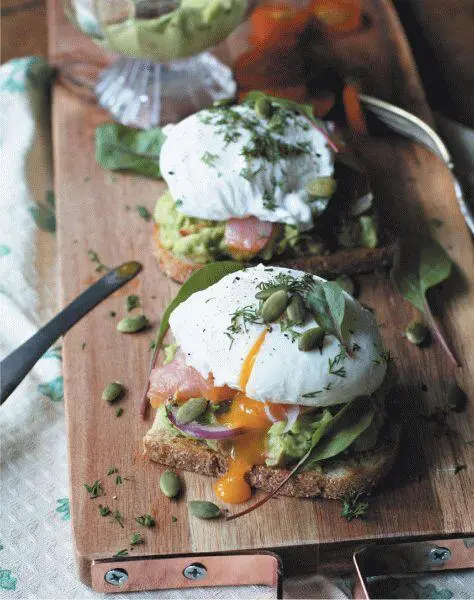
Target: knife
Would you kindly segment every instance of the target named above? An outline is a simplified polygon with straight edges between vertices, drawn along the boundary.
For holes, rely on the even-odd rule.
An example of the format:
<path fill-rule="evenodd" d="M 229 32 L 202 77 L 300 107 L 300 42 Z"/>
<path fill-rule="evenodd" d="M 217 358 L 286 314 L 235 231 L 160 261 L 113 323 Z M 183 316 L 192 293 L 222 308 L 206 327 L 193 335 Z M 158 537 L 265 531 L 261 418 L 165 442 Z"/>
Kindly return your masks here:
<path fill-rule="evenodd" d="M 135 261 L 129 261 L 113 269 L 83 292 L 29 339 L 0 362 L 0 406 L 6 400 L 37 362 L 54 342 L 65 333 L 92 309 L 111 294 L 136 276 L 140 271 L 142 267 L 140 263 Z"/>

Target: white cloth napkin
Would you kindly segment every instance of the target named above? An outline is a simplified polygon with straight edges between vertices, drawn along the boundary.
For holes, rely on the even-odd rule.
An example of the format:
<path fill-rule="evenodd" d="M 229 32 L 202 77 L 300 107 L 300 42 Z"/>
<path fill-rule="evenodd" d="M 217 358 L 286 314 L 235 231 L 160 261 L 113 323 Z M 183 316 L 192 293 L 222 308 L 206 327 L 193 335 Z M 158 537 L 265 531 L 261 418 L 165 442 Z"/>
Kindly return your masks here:
<path fill-rule="evenodd" d="M 59 342 L 44 355 L 30 374 L 0 409 L 1 444 L 0 535 L 0 598 L 36 598 L 59 599 L 96 598 L 100 596 L 79 581 L 74 564 L 69 511 L 66 440 L 61 369 L 61 350 Z M 13 60 L 0 67 L 0 144 L 1 156 L 0 203 L 0 356 L 4 357 L 32 334 L 57 311 L 54 200 L 51 183 L 51 151 L 49 117 L 49 89 L 52 70 L 42 59 L 33 57 Z M 390 597 L 435 598 L 471 598 L 473 579 L 455 576 L 443 576 L 441 583 L 433 578 L 392 584 Z M 285 584 L 285 597 L 290 598 L 348 598 L 351 590 L 351 579 L 330 581 L 319 575 L 289 579 Z M 244 588 L 217 588 L 147 592 L 133 595 L 133 598 L 225 598 L 230 599 L 275 597 L 267 588 L 249 586 Z M 122 593 L 114 598 L 126 598 Z"/>

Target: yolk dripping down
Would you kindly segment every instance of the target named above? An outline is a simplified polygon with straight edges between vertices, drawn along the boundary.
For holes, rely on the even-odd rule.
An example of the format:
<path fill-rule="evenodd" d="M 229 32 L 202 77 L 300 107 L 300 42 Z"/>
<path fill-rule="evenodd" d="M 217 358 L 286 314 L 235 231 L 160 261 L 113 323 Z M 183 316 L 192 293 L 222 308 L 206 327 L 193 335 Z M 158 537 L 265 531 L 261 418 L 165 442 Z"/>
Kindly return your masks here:
<path fill-rule="evenodd" d="M 265 404 L 247 397 L 244 392 L 240 392 L 234 397 L 230 410 L 218 417 L 219 422 L 233 427 L 242 426 L 252 431 L 235 438 L 232 442 L 232 446 L 229 469 L 225 475 L 219 479 L 215 485 L 215 493 L 224 502 L 234 504 L 245 502 L 251 497 L 251 488 L 245 480 L 245 475 L 254 465 L 265 464 L 265 435 L 272 423 L 265 412 Z M 258 354 L 267 333 L 266 328 L 259 336 L 247 356 L 242 367 L 239 384 L 241 388 L 245 390 Z M 284 407 L 272 404 L 272 413 L 277 419 L 285 413 Z"/>

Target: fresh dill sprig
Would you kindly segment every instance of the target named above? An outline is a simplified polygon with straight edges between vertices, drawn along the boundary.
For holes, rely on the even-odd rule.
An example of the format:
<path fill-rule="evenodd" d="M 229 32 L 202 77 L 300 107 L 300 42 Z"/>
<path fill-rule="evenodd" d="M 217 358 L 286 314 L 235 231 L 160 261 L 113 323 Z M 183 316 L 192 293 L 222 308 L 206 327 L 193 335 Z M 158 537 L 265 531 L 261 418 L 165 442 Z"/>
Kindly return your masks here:
<path fill-rule="evenodd" d="M 303 398 L 313 398 L 322 393 L 322 390 L 315 390 L 317 391 L 310 392 L 303 394 L 302 395 Z"/>
<path fill-rule="evenodd" d="M 102 486 L 99 480 L 95 480 L 91 485 L 89 485 L 85 483 L 83 485 L 87 491 L 90 495 L 90 499 L 94 499 L 98 497 L 103 495 L 104 493 Z"/>
<path fill-rule="evenodd" d="M 346 357 L 346 351 L 342 347 L 340 353 L 333 358 L 335 359 L 328 358 L 329 374 L 338 376 L 342 378 L 346 377 L 346 370 L 344 366 L 339 366 Z"/>
<path fill-rule="evenodd" d="M 131 542 L 130 541 L 131 546 L 134 546 L 139 544 L 143 544 L 145 540 L 144 539 L 142 535 L 139 533 L 137 532 L 132 535 Z"/>
<path fill-rule="evenodd" d="M 118 468 L 116 467 L 110 467 L 107 472 L 108 477 L 109 476 L 118 472 Z"/>
<path fill-rule="evenodd" d="M 342 507 L 341 515 L 349 521 L 358 518 L 362 518 L 367 512 L 369 508 L 369 503 L 365 500 L 360 500 L 361 494 L 360 492 L 354 496 L 344 499 Z"/>
<path fill-rule="evenodd" d="M 231 340 L 231 347 L 234 339 L 235 334 L 241 333 L 243 331 L 248 332 L 248 324 L 257 324 L 264 323 L 259 313 L 258 309 L 250 305 L 238 309 L 231 315 L 231 323 L 225 333 Z"/>
<path fill-rule="evenodd" d="M 217 154 L 213 154 L 208 151 L 206 151 L 201 157 L 201 161 L 205 164 L 210 167 L 215 167 L 215 162 L 219 157 Z"/>
<path fill-rule="evenodd" d="M 279 321 L 281 332 L 287 335 L 291 336 L 291 341 L 293 342 L 301 336 L 301 333 L 294 330 L 293 327 L 295 324 L 290 319 L 286 318 L 283 318 Z"/>
<path fill-rule="evenodd" d="M 128 556 L 128 551 L 127 549 L 123 549 L 118 551 L 113 555 L 116 557 Z"/>
<path fill-rule="evenodd" d="M 112 520 L 117 522 L 122 528 L 124 527 L 124 523 L 123 516 L 117 509 L 111 516 L 111 518 Z"/>
<path fill-rule="evenodd" d="M 155 525 L 155 521 L 151 515 L 150 514 L 146 514 L 135 518 L 135 521 L 139 524 L 145 527 L 149 528 L 154 526 Z"/>
<path fill-rule="evenodd" d="M 110 515 L 111 511 L 110 507 L 108 506 L 104 506 L 101 504 L 99 504 L 98 509 L 100 516 L 104 517 Z"/>

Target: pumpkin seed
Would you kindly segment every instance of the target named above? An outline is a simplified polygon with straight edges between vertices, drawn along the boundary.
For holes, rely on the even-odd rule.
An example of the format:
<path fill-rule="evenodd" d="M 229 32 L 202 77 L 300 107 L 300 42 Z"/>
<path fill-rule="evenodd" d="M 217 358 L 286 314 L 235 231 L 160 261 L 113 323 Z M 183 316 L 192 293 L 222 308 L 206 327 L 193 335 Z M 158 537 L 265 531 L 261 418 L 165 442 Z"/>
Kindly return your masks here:
<path fill-rule="evenodd" d="M 262 319 L 266 323 L 274 322 L 280 317 L 287 307 L 289 298 L 287 290 L 279 290 L 272 293 L 263 304 L 261 312 Z"/>
<path fill-rule="evenodd" d="M 307 313 L 305 305 L 303 300 L 301 296 L 296 293 L 291 299 L 288 305 L 287 310 L 287 314 L 289 319 L 295 324 L 300 325 L 305 322 Z"/>
<path fill-rule="evenodd" d="M 255 297 L 260 300 L 266 300 L 276 291 L 283 290 L 287 291 L 289 289 L 284 285 L 277 285 L 271 287 L 267 289 L 263 289 L 258 292 Z"/>
<path fill-rule="evenodd" d="M 199 398 L 192 398 L 190 399 L 182 405 L 181 405 L 176 414 L 176 421 L 181 424 L 186 424 L 196 420 L 200 416 L 205 412 L 207 408 L 208 402 L 205 398 L 197 397 Z"/>
<path fill-rule="evenodd" d="M 312 181 L 305 187 L 310 196 L 317 198 L 327 198 L 332 196 L 336 190 L 337 184 L 336 180 L 331 177 L 318 177 Z"/>
<path fill-rule="evenodd" d="M 147 317 L 143 314 L 140 315 L 130 316 L 121 319 L 117 325 L 117 330 L 122 333 L 135 333 L 144 329 L 149 325 L 149 321 Z"/>
<path fill-rule="evenodd" d="M 172 471 L 167 470 L 162 473 L 159 483 L 160 487 L 163 494 L 169 498 L 175 498 L 179 493 L 181 489 L 181 484 L 180 479 L 178 475 Z"/>
<path fill-rule="evenodd" d="M 455 382 L 451 387 L 448 392 L 448 405 L 450 409 L 456 412 L 462 412 L 466 407 L 468 400 L 466 392 L 459 387 Z"/>
<path fill-rule="evenodd" d="M 354 294 L 355 288 L 353 280 L 347 275 L 342 275 L 339 277 L 335 279 L 336 283 L 345 291 L 349 294 L 353 296 Z"/>
<path fill-rule="evenodd" d="M 211 502 L 207 501 L 189 501 L 188 504 L 191 514 L 196 517 L 202 519 L 211 519 L 219 517 L 221 515 L 221 511 L 218 506 Z"/>
<path fill-rule="evenodd" d="M 321 350 L 326 333 L 324 329 L 320 327 L 317 327 L 306 330 L 299 338 L 298 341 L 298 346 L 299 350 L 306 352 L 311 351 L 317 349 Z"/>
<path fill-rule="evenodd" d="M 428 329 L 422 322 L 412 321 L 407 327 L 405 331 L 405 336 L 410 343 L 417 345 L 419 345 L 423 343 L 429 333 Z"/>
<path fill-rule="evenodd" d="M 102 400 L 109 402 L 107 403 L 112 403 L 119 399 L 123 393 L 125 389 L 121 383 L 117 382 L 112 382 L 107 385 L 104 389 L 102 393 Z"/>
<path fill-rule="evenodd" d="M 262 97 L 258 98 L 255 104 L 255 110 L 258 116 L 262 118 L 267 119 L 271 116 L 272 112 L 272 105 L 270 101 L 266 98 L 262 96 Z"/>

